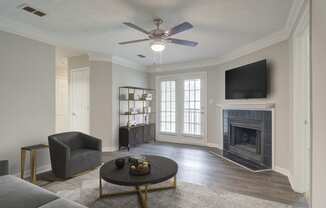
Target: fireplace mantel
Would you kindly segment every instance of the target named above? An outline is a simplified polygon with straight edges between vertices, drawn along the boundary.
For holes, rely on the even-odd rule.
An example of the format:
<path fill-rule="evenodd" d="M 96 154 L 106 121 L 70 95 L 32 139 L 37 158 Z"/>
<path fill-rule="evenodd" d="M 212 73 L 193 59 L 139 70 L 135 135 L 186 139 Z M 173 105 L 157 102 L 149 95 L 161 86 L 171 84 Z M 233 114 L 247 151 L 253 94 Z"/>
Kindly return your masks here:
<path fill-rule="evenodd" d="M 269 110 L 270 111 L 274 109 L 275 107 L 275 103 L 227 103 L 225 104 L 217 104 L 217 107 L 223 110 L 225 109 L 226 110 L 267 110 L 265 111 Z"/>

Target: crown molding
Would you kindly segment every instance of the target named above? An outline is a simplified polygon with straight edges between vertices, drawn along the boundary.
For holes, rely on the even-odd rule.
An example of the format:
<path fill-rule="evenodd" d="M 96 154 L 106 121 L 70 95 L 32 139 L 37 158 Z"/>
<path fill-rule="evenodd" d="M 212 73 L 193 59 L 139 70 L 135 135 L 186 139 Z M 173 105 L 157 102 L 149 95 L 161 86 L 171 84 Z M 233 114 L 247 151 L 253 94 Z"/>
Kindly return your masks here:
<path fill-rule="evenodd" d="M 204 67 L 222 64 L 265 48 L 286 40 L 290 37 L 296 25 L 297 21 L 300 16 L 303 7 L 307 2 L 307 0 L 293 0 L 293 2 L 285 27 L 281 30 L 269 36 L 239 48 L 223 56 L 210 59 L 181 63 L 152 66 L 145 66 L 118 56 L 105 55 L 101 55 L 91 52 L 93 60 L 105 61 L 109 61 L 116 64 L 141 71 L 153 73 L 165 71 L 187 70 L 185 69 Z M 22 23 L 0 16 L 0 30 L 22 36 L 56 46 L 58 45 L 67 47 L 71 47 L 56 38 L 47 34 L 43 31 L 36 28 L 31 25 L 29 25 Z"/>
<path fill-rule="evenodd" d="M 89 52 L 87 53 L 90 61 L 99 61 L 112 62 L 112 55 L 101 53 L 93 52 Z"/>
<path fill-rule="evenodd" d="M 289 38 L 293 31 L 296 26 L 296 24 L 305 5 L 306 7 L 308 3 L 308 0 L 293 0 L 293 3 L 291 8 L 290 11 L 285 27 L 286 32 L 288 33 L 288 36 Z"/>
<path fill-rule="evenodd" d="M 146 72 L 147 71 L 147 67 L 142 65 L 118 56 L 113 56 L 108 54 L 93 52 L 89 52 L 88 54 L 90 62 L 91 61 L 104 61 L 109 62 L 122 66 L 140 71 Z"/>
<path fill-rule="evenodd" d="M 0 16 L 0 31 L 6 32 L 25 37 L 33 40 L 42 42 L 50 45 L 57 46 L 71 47 L 66 45 L 62 42 L 58 41 L 59 40 L 51 36 L 50 36 L 43 31 L 36 28 L 31 25 L 29 25 L 22 23 Z M 133 69 L 146 72 L 147 71 L 147 67 L 128 60 L 124 58 L 107 54 L 95 52 L 90 52 L 88 53 L 90 60 L 97 61 L 106 61 Z"/>
<path fill-rule="evenodd" d="M 193 68 L 199 68 L 217 65 L 223 64 L 236 59 L 260 50 L 289 39 L 296 25 L 296 23 L 300 16 L 302 10 L 307 0 L 294 0 L 292 5 L 290 11 L 287 21 L 283 29 L 268 36 L 244 46 L 237 49 L 225 55 L 220 57 L 203 60 L 188 62 L 152 66 L 148 68 L 148 72 L 153 73 L 170 71 L 185 70 Z"/>
<path fill-rule="evenodd" d="M 308 3 L 304 8 L 303 12 L 301 13 L 300 18 L 299 18 L 293 31 L 292 30 L 292 35 L 294 35 L 294 36 L 303 32 L 308 25 L 309 28 L 310 24 L 310 6 Z"/>
<path fill-rule="evenodd" d="M 51 45 L 62 45 L 57 40 L 56 42 L 54 38 L 48 36 L 44 31 L 38 29 L 31 25 L 29 25 L 12 20 L 2 16 L 0 16 L 0 30 L 6 32 L 25 37 L 33 40 L 42 42 Z"/>
<path fill-rule="evenodd" d="M 113 56 L 112 59 L 112 63 L 116 64 L 129 68 L 134 69 L 140 71 L 147 72 L 147 67 L 143 65 L 137 63 L 126 59 L 118 56 Z"/>
<path fill-rule="evenodd" d="M 215 58 L 198 61 L 188 62 L 173 64 L 160 65 L 151 67 L 150 68 L 149 72 L 152 73 L 170 71 L 185 70 L 193 68 L 198 68 L 218 65 L 222 64 L 252 53 L 268 47 L 288 39 L 289 36 L 285 30 L 282 30 L 282 31 L 275 33 L 270 36 L 266 38 L 261 39 L 242 47 L 237 49 L 226 55 Z"/>

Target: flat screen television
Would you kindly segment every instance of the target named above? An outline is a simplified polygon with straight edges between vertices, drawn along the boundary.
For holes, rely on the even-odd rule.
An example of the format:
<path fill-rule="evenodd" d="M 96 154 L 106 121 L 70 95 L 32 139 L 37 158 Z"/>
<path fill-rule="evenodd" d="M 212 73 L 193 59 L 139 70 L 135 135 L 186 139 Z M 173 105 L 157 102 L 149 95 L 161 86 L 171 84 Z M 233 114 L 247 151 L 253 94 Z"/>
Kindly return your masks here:
<path fill-rule="evenodd" d="M 263 60 L 258 62 L 239 67 L 234 69 L 228 70 L 225 73 L 225 99 L 243 99 L 262 98 L 266 98 L 267 94 L 267 60 Z"/>

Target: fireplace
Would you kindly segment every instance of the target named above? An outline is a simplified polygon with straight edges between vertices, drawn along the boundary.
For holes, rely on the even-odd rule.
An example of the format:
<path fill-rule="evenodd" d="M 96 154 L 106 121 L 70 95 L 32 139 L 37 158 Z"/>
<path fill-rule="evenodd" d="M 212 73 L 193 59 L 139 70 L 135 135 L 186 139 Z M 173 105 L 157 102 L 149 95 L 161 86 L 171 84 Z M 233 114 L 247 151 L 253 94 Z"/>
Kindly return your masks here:
<path fill-rule="evenodd" d="M 223 142 L 224 152 L 224 156 L 228 157 L 229 159 L 236 160 L 235 162 L 241 163 L 242 165 L 259 167 L 263 169 L 271 168 L 272 158 L 271 115 L 270 111 L 237 110 L 224 110 L 223 114 L 224 120 L 224 138 Z"/>

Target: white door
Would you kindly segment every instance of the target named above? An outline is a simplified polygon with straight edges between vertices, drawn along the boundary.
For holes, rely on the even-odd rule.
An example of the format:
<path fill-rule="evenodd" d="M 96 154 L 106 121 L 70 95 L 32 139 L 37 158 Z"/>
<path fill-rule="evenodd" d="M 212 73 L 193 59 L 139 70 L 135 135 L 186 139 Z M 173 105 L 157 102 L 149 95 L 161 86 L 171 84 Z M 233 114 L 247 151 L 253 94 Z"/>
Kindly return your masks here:
<path fill-rule="evenodd" d="M 80 69 L 75 69 L 71 71 L 70 82 L 70 86 L 71 108 L 71 130 L 76 131 L 80 131 L 87 134 L 89 133 L 89 97 L 89 68 L 82 68 Z"/>
<path fill-rule="evenodd" d="M 182 135 L 185 137 L 198 137 L 202 138 L 205 134 L 205 110 L 206 106 L 205 105 L 204 86 L 203 86 L 205 82 L 203 78 L 199 75 L 195 76 L 185 77 L 183 81 L 183 106 L 182 110 L 183 114 L 182 121 Z"/>
<path fill-rule="evenodd" d="M 162 141 L 190 144 L 206 144 L 206 73 L 190 73 L 188 74 L 182 74 L 159 77 L 157 79 L 157 90 L 158 94 L 157 99 L 157 108 L 159 112 L 157 119 L 158 126 L 157 131 L 158 139 Z"/>

